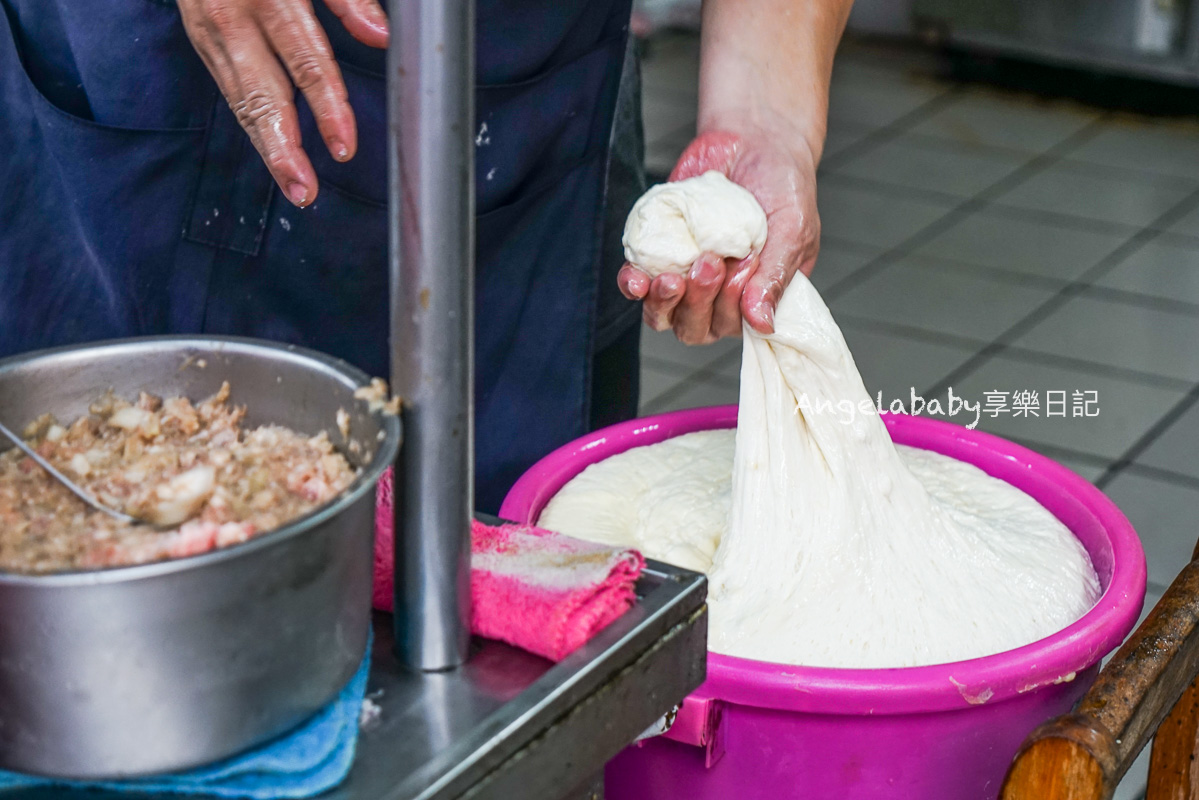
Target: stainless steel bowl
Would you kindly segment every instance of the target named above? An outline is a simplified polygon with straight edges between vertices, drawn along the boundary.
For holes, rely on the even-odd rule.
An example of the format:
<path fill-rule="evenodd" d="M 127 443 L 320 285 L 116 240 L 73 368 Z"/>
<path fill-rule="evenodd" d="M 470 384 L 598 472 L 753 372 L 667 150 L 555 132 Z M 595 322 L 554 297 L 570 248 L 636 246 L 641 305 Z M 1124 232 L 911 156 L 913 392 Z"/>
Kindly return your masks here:
<path fill-rule="evenodd" d="M 0 573 L 0 767 L 42 775 L 87 779 L 142 775 L 184 769 L 230 756 L 286 732 L 329 702 L 361 663 L 368 634 L 372 569 L 374 485 L 395 456 L 400 440 L 399 419 L 370 411 L 352 395 L 368 376 L 343 362 L 310 351 L 253 340 L 229 338 L 159 337 L 108 342 L 39 352 L 0 361 L 0 417 L 18 428 L 48 410 L 64 420 L 86 413 L 88 403 L 109 388 L 129 398 L 141 390 L 196 399 L 212 394 L 227 379 L 234 402 L 248 406 L 247 423 L 277 422 L 308 434 L 325 431 L 362 474 L 336 502 L 312 515 L 243 544 L 188 558 L 137 566 L 39 576 Z M 350 414 L 350 437 L 343 437 L 335 422 L 338 408 Z"/>

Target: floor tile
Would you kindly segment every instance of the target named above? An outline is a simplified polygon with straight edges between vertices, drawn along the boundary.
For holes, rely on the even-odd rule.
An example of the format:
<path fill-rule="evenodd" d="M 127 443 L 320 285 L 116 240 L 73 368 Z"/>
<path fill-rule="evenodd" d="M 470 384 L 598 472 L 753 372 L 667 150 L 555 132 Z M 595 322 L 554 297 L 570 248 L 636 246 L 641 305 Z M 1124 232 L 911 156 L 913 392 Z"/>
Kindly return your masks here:
<path fill-rule="evenodd" d="M 916 250 L 916 254 L 926 254 L 961 262 L 1072 281 L 1113 251 L 1127 239 L 1127 235 L 1073 227 L 1065 228 L 1046 221 L 1014 215 L 997 209 L 984 209 L 961 220 Z"/>
<path fill-rule="evenodd" d="M 738 387 L 736 383 L 712 378 L 701 380 L 691 380 L 679 391 L 673 391 L 661 396 L 655 401 L 642 406 L 640 414 L 654 414 L 668 411 L 705 406 L 738 404 Z"/>
<path fill-rule="evenodd" d="M 993 417 L 983 410 L 978 428 L 1031 443 L 1041 443 L 1113 461 L 1121 456 L 1149 430 L 1184 394 L 1182 390 L 1160 387 L 1054 364 L 1037 363 L 1014 355 L 1002 354 L 989 359 L 968 375 L 952 384 L 955 394 L 971 403 L 988 404 L 988 392 L 1004 392 L 1004 411 Z M 1072 414 L 1075 390 L 1096 393 L 1098 415 L 1088 417 L 1056 416 L 1059 406 L 1049 409 L 1049 401 L 1061 398 L 1066 400 L 1065 413 Z M 1014 401 L 1015 394 L 1026 391 L 1036 393 L 1038 416 L 1017 416 Z M 1066 392 L 1051 397 L 1048 392 Z"/>
<path fill-rule="evenodd" d="M 681 343 L 672 331 L 658 332 L 644 326 L 642 330 L 640 353 L 650 365 L 660 369 L 671 371 L 683 370 L 684 375 L 705 367 L 731 352 L 740 352 L 741 344 L 739 339 L 723 339 L 711 344 L 703 345 L 688 345 Z"/>
<path fill-rule="evenodd" d="M 739 384 L 742 359 L 742 350 L 740 346 L 735 353 L 730 353 L 706 367 L 704 372 L 711 376 L 735 384 Z M 740 340 L 742 348 L 744 342 Z"/>
<path fill-rule="evenodd" d="M 836 167 L 835 172 L 905 187 L 941 192 L 965 198 L 971 197 L 1017 169 L 1029 159 L 1028 155 L 974 145 L 961 145 L 909 136 L 900 136 Z"/>
<path fill-rule="evenodd" d="M 1182 215 L 1179 219 L 1168 225 L 1166 229 L 1172 232 L 1187 235 L 1194 238 L 1199 238 L 1199 205 L 1197 207 Z"/>
<path fill-rule="evenodd" d="M 920 199 L 901 197 L 837 183 L 835 179 L 827 178 L 818 186 L 818 203 L 822 226 L 822 235 L 829 240 L 838 240 L 855 245 L 871 246 L 885 249 L 893 247 L 945 214 L 950 208 L 949 204 Z"/>
<path fill-rule="evenodd" d="M 1056 461 L 1062 464 L 1087 480 L 1093 482 L 1099 478 L 1106 470 L 1108 461 L 1101 459 L 1087 459 L 1057 454 L 1050 456 Z"/>
<path fill-rule="evenodd" d="M 642 84 L 648 88 L 696 94 L 698 90 L 699 50 L 699 39 L 697 35 L 677 34 L 654 37 L 641 61 Z"/>
<path fill-rule="evenodd" d="M 1028 314 L 1052 295 L 1052 290 L 999 281 L 974 273 L 926 269 L 905 263 L 891 265 L 837 297 L 832 304 L 834 312 L 915 327 L 935 333 L 944 333 L 989 342 Z"/>
<path fill-rule="evenodd" d="M 643 406 L 659 397 L 664 393 L 685 381 L 686 377 L 678 371 L 664 368 L 643 362 L 640 369 L 640 392 L 639 403 Z"/>
<path fill-rule="evenodd" d="M 1199 380 L 1199 349 L 1194 344 L 1199 341 L 1199 317 L 1123 303 L 1084 294 L 1073 298 L 1013 342 L 1015 346 L 1187 381 Z"/>
<path fill-rule="evenodd" d="M 1166 176 L 1183 176 L 1199 180 L 1199 125 L 1166 121 L 1152 121 L 1146 117 L 1118 117 L 1104 123 L 1103 130 L 1071 152 L 1069 156 L 1073 159 L 1155 173 Z"/>
<path fill-rule="evenodd" d="M 883 53 L 877 50 L 857 47 L 857 43 L 845 39 L 838 50 L 833 67 L 832 85 L 841 88 L 846 88 L 884 84 L 903 83 L 914 79 L 919 80 L 919 75 L 914 75 L 912 70 L 901 54 Z"/>
<path fill-rule="evenodd" d="M 970 358 L 976 350 L 958 345 L 917 340 L 894 334 L 843 324 L 842 332 L 867 389 L 873 399 L 881 390 L 883 406 L 889 406 L 894 399 L 902 399 L 905 404 L 909 403 L 912 390 L 920 394 Z"/>
<path fill-rule="evenodd" d="M 1137 458 L 1137 462 L 1153 467 L 1199 478 L 1199 404 L 1194 404 L 1175 421 Z"/>
<path fill-rule="evenodd" d="M 1199 490 L 1181 485 L 1159 481 L 1131 472 L 1122 472 L 1106 487 L 1106 493 L 1129 519 L 1140 538 L 1146 554 L 1149 580 L 1166 587 L 1189 561 L 1191 553 L 1197 541 L 1194 523 L 1195 509 L 1199 507 Z"/>
<path fill-rule="evenodd" d="M 669 135 L 647 143 L 645 160 L 647 173 L 651 178 L 658 177 L 665 179 L 673 169 L 683 151 L 693 139 L 693 132 L 689 127 L 673 135 Z"/>
<path fill-rule="evenodd" d="M 1061 142 L 1097 118 L 1098 113 L 1083 107 L 1025 96 L 1008 96 L 985 90 L 975 90 L 964 95 L 911 129 L 915 133 L 968 144 L 981 144 L 1005 147 L 1032 153 L 1040 153 Z"/>
<path fill-rule="evenodd" d="M 1102 221 L 1131 225 L 1148 225 L 1173 208 L 1190 193 L 1191 187 L 1177 183 L 1162 183 L 1150 177 L 1135 178 L 1129 173 L 1109 173 L 1066 162 L 1060 162 L 1031 177 L 998 198 L 996 203 L 1034 210 L 1063 213 Z"/>
<path fill-rule="evenodd" d="M 821 247 L 815 268 L 811 276 L 812 284 L 822 292 L 830 286 L 846 277 L 875 258 L 881 251 L 875 248 L 851 248 L 837 242 L 824 242 Z"/>
<path fill-rule="evenodd" d="M 643 94 L 643 102 L 642 111 L 645 139 L 647 143 L 655 142 L 669 136 L 676 138 L 689 132 L 693 137 L 696 119 L 697 109 L 694 101 L 681 100 L 652 93 L 647 89 Z"/>
<path fill-rule="evenodd" d="M 1160 238 L 1148 242 L 1137 249 L 1115 267 L 1095 280 L 1097 285 L 1173 300 L 1199 304 L 1199 240 L 1192 242 L 1179 239 Z"/>
<path fill-rule="evenodd" d="M 879 127 L 889 124 L 946 92 L 950 86 L 910 74 L 894 65 L 872 64 L 850 58 L 835 60 L 830 95 L 829 120 L 854 123 Z"/>
<path fill-rule="evenodd" d="M 848 148 L 856 145 L 876 130 L 873 126 L 844 122 L 830 121 L 823 152 L 822 162 L 827 162 L 831 159 L 840 155 Z"/>

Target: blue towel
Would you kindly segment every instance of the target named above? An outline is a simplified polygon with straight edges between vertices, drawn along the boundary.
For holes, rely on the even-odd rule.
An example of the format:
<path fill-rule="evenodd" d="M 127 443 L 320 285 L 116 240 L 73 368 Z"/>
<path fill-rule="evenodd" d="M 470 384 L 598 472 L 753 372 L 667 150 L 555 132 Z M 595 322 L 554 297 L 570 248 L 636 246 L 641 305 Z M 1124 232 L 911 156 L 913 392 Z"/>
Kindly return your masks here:
<path fill-rule="evenodd" d="M 356 674 L 331 704 L 293 732 L 253 750 L 211 765 L 180 773 L 119 781 L 62 781 L 0 770 L 0 790 L 56 785 L 77 788 L 92 788 L 131 793 L 172 793 L 261 800 L 311 797 L 331 789 L 345 780 L 353 761 L 358 735 L 358 721 L 367 685 L 371 649 L 368 642 L 367 654 Z"/>

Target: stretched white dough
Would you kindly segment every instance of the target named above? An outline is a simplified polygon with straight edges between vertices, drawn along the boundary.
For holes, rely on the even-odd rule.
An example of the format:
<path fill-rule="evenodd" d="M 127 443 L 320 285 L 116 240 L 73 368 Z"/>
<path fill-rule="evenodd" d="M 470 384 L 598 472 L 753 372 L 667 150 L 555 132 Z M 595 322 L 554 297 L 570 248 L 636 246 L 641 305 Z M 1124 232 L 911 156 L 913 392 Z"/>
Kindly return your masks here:
<path fill-rule="evenodd" d="M 744 326 L 738 429 L 731 431 L 699 432 L 632 450 L 588 467 L 553 498 L 539 519 L 542 526 L 582 538 L 638 547 L 646 555 L 710 574 L 710 647 L 715 652 L 782 663 L 837 667 L 903 667 L 968 659 L 1015 648 L 1056 632 L 1084 614 L 1099 597 L 1099 583 L 1085 550 L 1065 526 L 1025 493 L 971 465 L 927 451 L 896 447 L 876 412 L 838 327 L 807 277 L 797 274 L 780 299 L 773 334 L 761 335 Z M 714 172 L 699 178 L 653 188 L 636 204 L 626 227 L 626 255 L 642 269 L 683 271 L 703 249 L 741 258 L 765 240 L 765 218 L 752 195 Z M 760 220 L 736 193 L 726 193 L 721 181 L 745 194 Z M 857 413 L 841 413 L 846 400 Z"/>

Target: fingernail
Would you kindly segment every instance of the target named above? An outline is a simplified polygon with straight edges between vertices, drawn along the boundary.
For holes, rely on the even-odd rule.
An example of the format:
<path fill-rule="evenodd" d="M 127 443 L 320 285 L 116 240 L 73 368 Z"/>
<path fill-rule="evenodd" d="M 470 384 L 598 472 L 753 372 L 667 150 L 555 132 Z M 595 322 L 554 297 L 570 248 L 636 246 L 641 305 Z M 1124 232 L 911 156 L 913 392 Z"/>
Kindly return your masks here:
<path fill-rule="evenodd" d="M 714 258 L 706 257 L 701 260 L 693 267 L 691 277 L 692 280 L 704 283 L 713 282 L 719 274 L 719 262 Z"/>
<path fill-rule="evenodd" d="M 307 200 L 308 194 L 307 188 L 302 184 L 298 182 L 290 182 L 286 188 L 286 193 L 291 202 L 297 206 L 303 206 Z"/>
<path fill-rule="evenodd" d="M 348 157 L 348 148 L 344 143 L 337 139 L 331 139 L 329 142 L 329 147 L 336 160 L 341 161 L 345 161 Z"/>

